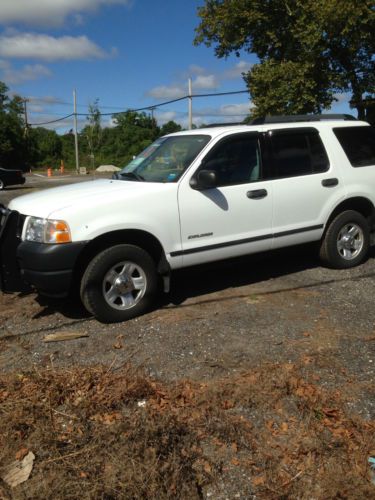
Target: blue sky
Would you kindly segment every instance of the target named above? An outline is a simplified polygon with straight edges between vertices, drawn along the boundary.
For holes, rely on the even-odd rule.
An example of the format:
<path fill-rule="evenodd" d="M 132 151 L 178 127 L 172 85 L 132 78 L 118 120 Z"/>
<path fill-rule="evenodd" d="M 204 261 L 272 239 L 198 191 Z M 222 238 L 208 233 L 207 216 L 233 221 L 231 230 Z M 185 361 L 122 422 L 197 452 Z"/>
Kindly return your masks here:
<path fill-rule="evenodd" d="M 30 99 L 28 106 L 30 123 L 38 123 L 59 118 L 72 112 L 72 90 L 77 89 L 78 112 L 86 113 L 89 104 L 98 99 L 102 114 L 132 108 L 146 107 L 186 95 L 188 77 L 192 78 L 194 94 L 234 91 L 247 89 L 240 73 L 247 70 L 257 60 L 253 55 L 244 53 L 238 58 L 216 59 L 213 48 L 193 45 L 194 30 L 199 23 L 197 8 L 203 4 L 202 0 L 0 0 L 0 80 L 5 82 L 11 91 Z M 193 117 L 196 124 L 213 122 L 240 121 L 247 114 L 251 103 L 247 94 L 229 96 L 193 99 Z M 187 100 L 155 109 L 155 116 L 160 124 L 171 119 L 187 126 Z M 63 132 L 72 128 L 71 118 L 50 126 Z M 345 96 L 332 108 L 333 112 L 348 112 Z M 110 124 L 111 116 L 103 117 L 103 124 Z M 82 125 L 86 118 L 81 118 Z"/>

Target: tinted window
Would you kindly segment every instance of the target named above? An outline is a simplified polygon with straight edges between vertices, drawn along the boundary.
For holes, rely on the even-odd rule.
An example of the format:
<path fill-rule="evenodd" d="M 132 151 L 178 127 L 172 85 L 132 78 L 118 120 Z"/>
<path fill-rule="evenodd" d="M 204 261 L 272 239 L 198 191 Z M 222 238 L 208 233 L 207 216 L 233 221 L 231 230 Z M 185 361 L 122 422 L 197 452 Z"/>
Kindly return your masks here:
<path fill-rule="evenodd" d="M 261 164 L 258 140 L 257 136 L 253 134 L 238 134 L 222 140 L 207 156 L 202 166 L 202 169 L 211 170 L 215 171 L 217 179 L 218 186 L 233 185 L 247 183 L 258 180 L 260 177 Z"/>
<path fill-rule="evenodd" d="M 335 128 L 334 132 L 353 167 L 360 167 L 364 166 L 375 165 L 375 130 L 369 126 L 364 126 L 362 127 L 349 127 Z"/>
<path fill-rule="evenodd" d="M 327 155 L 321 140 L 317 131 L 313 130 L 300 130 L 291 130 L 273 131 L 270 135 L 271 146 L 273 158 L 273 177 L 288 177 L 312 174 L 326 171 L 329 167 L 329 163 Z"/>

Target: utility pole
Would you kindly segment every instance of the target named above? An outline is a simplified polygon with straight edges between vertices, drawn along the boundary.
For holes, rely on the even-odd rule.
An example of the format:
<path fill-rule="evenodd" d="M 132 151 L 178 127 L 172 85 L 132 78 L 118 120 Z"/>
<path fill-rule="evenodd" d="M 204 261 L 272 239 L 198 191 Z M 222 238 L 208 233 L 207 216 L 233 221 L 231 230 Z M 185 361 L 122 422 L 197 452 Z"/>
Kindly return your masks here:
<path fill-rule="evenodd" d="M 188 98 L 189 102 L 188 115 L 188 127 L 190 131 L 192 128 L 192 80 L 193 79 L 189 78 L 188 83 Z"/>
<path fill-rule="evenodd" d="M 28 100 L 26 97 L 25 99 L 23 99 L 24 108 L 24 112 L 25 130 L 27 134 L 28 128 L 28 122 L 27 105 Z"/>
<path fill-rule="evenodd" d="M 77 120 L 77 110 L 76 95 L 76 91 L 74 88 L 73 93 L 74 113 L 74 128 L 75 146 L 75 150 L 76 170 L 77 174 L 79 174 L 79 160 L 78 145 L 78 141 Z"/>

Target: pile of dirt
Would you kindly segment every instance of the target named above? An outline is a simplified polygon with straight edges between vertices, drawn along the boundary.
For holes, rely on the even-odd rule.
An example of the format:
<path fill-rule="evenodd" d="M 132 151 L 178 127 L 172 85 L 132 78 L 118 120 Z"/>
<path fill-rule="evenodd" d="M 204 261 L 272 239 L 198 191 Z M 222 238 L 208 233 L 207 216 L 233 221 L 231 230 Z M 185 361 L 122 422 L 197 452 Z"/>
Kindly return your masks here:
<path fill-rule="evenodd" d="M 21 374 L 3 374 L 0 379 L 0 492 L 4 498 L 190 498 L 272 498 L 367 498 L 375 496 L 375 486 L 371 481 L 367 458 L 375 454 L 375 423 L 348 414 L 348 396 L 345 392 L 324 388 L 317 377 L 302 364 L 271 364 L 237 375 L 204 383 L 181 381 L 170 385 L 155 381 L 128 365 L 118 369 L 97 367 L 56 370 L 52 367 Z M 23 459 L 30 451 L 35 457 L 31 474 L 26 481 L 12 488 L 4 480 L 10 464 Z"/>

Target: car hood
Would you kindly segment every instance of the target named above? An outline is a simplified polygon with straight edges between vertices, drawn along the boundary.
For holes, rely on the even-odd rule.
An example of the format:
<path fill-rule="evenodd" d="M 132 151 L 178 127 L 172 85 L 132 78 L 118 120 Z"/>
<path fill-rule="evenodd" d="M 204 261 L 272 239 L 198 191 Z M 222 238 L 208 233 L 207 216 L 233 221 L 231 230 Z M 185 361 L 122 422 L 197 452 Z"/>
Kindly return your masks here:
<path fill-rule="evenodd" d="M 147 202 L 147 197 L 148 193 L 163 192 L 167 186 L 171 187 L 171 184 L 139 182 L 101 179 L 44 190 L 18 197 L 12 200 L 9 206 L 10 210 L 15 210 L 24 215 L 31 215 L 43 218 L 58 217 L 58 212 L 73 208 L 78 210 L 82 208 L 87 209 L 91 206 L 96 208 L 101 204 L 107 204 L 114 203 L 118 200 L 124 201 L 124 199 L 144 198 L 144 202 Z"/>

